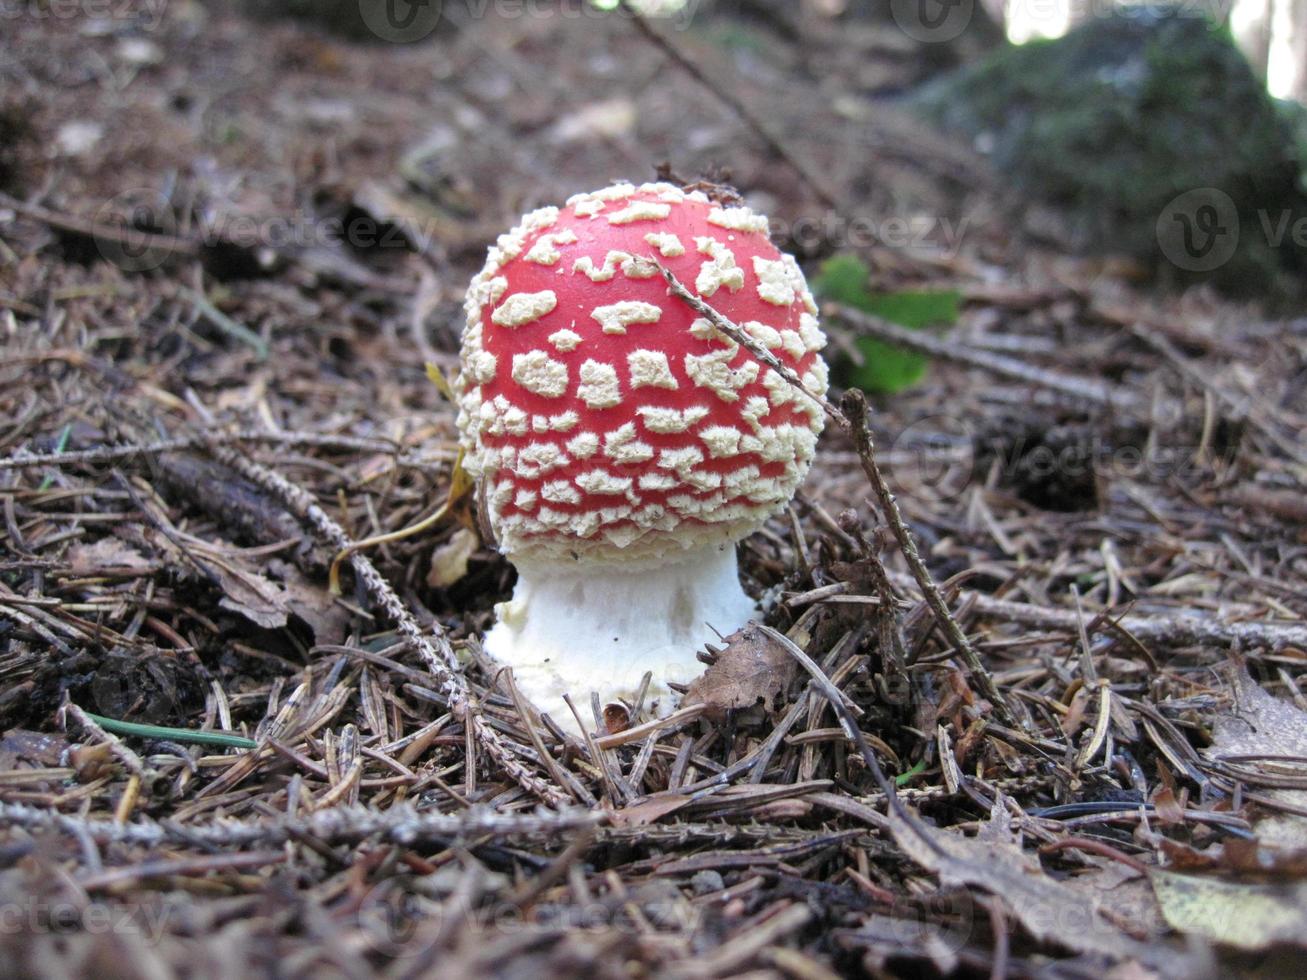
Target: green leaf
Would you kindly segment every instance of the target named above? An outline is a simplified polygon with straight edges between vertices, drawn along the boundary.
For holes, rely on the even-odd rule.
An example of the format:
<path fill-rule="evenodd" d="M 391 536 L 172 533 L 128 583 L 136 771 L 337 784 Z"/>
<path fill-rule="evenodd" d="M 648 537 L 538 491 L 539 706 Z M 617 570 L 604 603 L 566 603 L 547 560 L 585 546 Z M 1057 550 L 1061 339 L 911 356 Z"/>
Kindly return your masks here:
<path fill-rule="evenodd" d="M 870 270 L 862 260 L 853 255 L 837 255 L 824 262 L 812 286 L 822 299 L 841 303 L 911 329 L 956 323 L 962 297 L 955 291 L 908 291 L 873 294 L 867 288 Z M 930 360 L 923 355 L 897 348 L 872 338 L 858 338 L 855 342 L 864 359 L 863 366 L 847 365 L 842 372 L 844 383 L 870 392 L 893 393 L 906 389 L 923 379 Z"/>
<path fill-rule="evenodd" d="M 867 287 L 871 269 L 855 255 L 841 254 L 827 259 L 822 265 L 812 287 L 824 298 L 863 309 L 866 303 L 872 302 Z"/>
<path fill-rule="evenodd" d="M 900 788 L 905 786 L 926 770 L 926 761 L 923 759 L 914 765 L 909 769 L 894 777 L 895 786 Z"/>

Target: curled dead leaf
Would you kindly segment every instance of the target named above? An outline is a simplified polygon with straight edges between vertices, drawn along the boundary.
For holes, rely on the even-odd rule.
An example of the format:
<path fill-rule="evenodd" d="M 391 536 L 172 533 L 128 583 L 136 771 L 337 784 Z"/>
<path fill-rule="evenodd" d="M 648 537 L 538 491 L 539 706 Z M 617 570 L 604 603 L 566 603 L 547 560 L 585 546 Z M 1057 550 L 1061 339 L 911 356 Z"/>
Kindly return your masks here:
<path fill-rule="evenodd" d="M 479 539 L 475 532 L 465 527 L 460 527 L 454 531 L 447 541 L 435 548 L 432 554 L 431 564 L 426 580 L 427 584 L 433 588 L 445 588 L 457 582 L 467 574 L 469 559 L 479 546 Z"/>
<path fill-rule="evenodd" d="M 237 613 L 259 626 L 271 629 L 286 626 L 289 607 L 284 590 L 252 568 L 226 561 L 219 564 L 214 562 L 221 586 L 225 594 L 219 603 L 222 607 Z"/>
<path fill-rule="evenodd" d="M 689 686 L 683 701 L 685 705 L 701 703 L 706 706 L 706 716 L 719 721 L 730 711 L 753 707 L 760 702 L 769 713 L 774 713 L 795 674 L 797 665 L 781 646 L 750 624 L 727 637 L 727 646 L 718 656 L 716 662 Z"/>
<path fill-rule="evenodd" d="M 67 553 L 67 560 L 73 573 L 79 576 L 128 576 L 150 572 L 159 567 L 159 563 L 151 560 L 129 544 L 113 536 L 108 536 L 89 544 L 78 543 L 71 546 Z"/>
<path fill-rule="evenodd" d="M 624 705 L 614 702 L 603 706 L 603 718 L 606 731 L 610 734 L 616 734 L 628 730 L 630 723 L 630 713 Z"/>

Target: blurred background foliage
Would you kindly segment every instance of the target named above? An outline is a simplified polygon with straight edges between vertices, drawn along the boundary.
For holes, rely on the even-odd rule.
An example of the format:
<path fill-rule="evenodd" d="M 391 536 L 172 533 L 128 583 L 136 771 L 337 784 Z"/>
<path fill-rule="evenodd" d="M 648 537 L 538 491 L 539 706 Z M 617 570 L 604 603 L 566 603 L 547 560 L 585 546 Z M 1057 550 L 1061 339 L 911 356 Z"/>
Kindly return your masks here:
<path fill-rule="evenodd" d="M 890 104 L 966 143 L 991 165 L 1017 204 L 1028 204 L 1026 230 L 1076 254 L 1128 256 L 1166 287 L 1208 281 L 1232 296 L 1293 303 L 1302 297 L 1307 268 L 1307 112 L 1299 101 L 1307 89 L 1307 0 L 1181 0 L 1175 3 L 1116 3 L 1099 0 L 635 0 L 633 7 L 713 43 L 727 58 L 775 60 L 777 43 L 802 44 L 830 25 L 871 56 L 840 70 L 844 89 Z M 244 0 L 247 11 L 263 18 L 299 18 L 361 43 L 378 42 L 378 19 L 434 7 L 446 37 L 496 4 L 491 0 Z M 1234 209 L 1216 229 L 1238 239 L 1231 255 L 1209 270 L 1169 261 L 1166 249 L 1184 244 L 1158 224 L 1172 199 L 1196 188 L 1216 190 Z M 804 76 L 819 71 L 800 50 L 789 69 Z M 616 9 L 620 0 L 588 0 L 591 8 Z M 1184 215 L 1175 219 L 1174 236 L 1189 234 Z"/>

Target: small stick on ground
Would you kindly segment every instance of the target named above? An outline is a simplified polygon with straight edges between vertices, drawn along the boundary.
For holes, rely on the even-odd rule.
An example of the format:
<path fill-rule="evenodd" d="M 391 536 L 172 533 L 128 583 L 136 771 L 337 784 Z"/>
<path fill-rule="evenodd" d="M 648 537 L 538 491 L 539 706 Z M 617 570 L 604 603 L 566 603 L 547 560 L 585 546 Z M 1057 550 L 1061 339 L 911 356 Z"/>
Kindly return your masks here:
<path fill-rule="evenodd" d="M 1229 647 L 1307 648 L 1307 626 L 1293 623 L 1275 623 L 1256 621 L 1230 622 L 1186 611 L 1175 615 L 1151 615 L 1129 614 L 1104 618 L 1103 627 L 1128 634 L 1140 641 L 1175 646 L 1206 645 Z M 962 601 L 971 603 L 974 613 L 1028 626 L 1072 632 L 1079 630 L 1079 618 L 1076 611 L 1019 603 L 969 591 L 961 594 Z"/>
<path fill-rule="evenodd" d="M 137 251 L 157 251 L 169 256 L 174 255 L 187 257 L 197 255 L 201 250 L 201 243 L 192 239 L 102 223 L 89 219 L 57 212 L 22 201 L 0 192 L 0 205 L 53 228 L 74 233 L 101 242 L 112 242 L 129 247 Z"/>
<path fill-rule="evenodd" d="M 904 522 L 894 497 L 876 463 L 874 444 L 867 421 L 867 404 L 860 390 L 847 391 L 842 400 L 843 415 L 847 420 L 859 459 L 915 580 L 941 629 L 966 662 L 986 699 L 990 701 L 1000 720 L 1006 725 L 1017 725 L 1016 717 L 983 664 L 976 650 L 949 610 L 938 587 L 931 577 Z"/>
<path fill-rule="evenodd" d="M 298 836 L 311 836 L 327 844 L 358 841 L 373 837 L 406 844 L 453 838 L 553 835 L 597 826 L 607 821 L 605 812 L 569 808 L 556 813 L 546 811 L 502 813 L 483 808 L 455 814 L 418 810 L 410 803 L 399 803 L 383 811 L 355 805 L 336 806 L 301 817 L 281 816 L 257 820 L 224 818 L 180 824 L 141 817 L 125 823 L 68 815 L 46 808 L 0 801 L 0 822 L 34 831 L 54 831 L 83 836 L 101 845 L 120 844 L 155 848 L 166 845 L 217 847 L 277 846 Z"/>
<path fill-rule="evenodd" d="M 224 854 L 202 855 L 172 859 L 149 860 L 91 874 L 77 881 L 81 888 L 89 892 L 121 887 L 129 883 L 179 876 L 197 876 L 220 872 L 260 868 L 284 862 L 288 859 L 285 851 L 243 852 Z"/>
<path fill-rule="evenodd" d="M 96 446 L 89 449 L 40 454 L 33 454 L 21 449 L 0 460 L 0 470 L 15 469 L 48 465 L 63 465 L 87 463 L 107 463 L 142 456 L 153 456 L 199 448 L 212 444 L 224 444 L 249 442 L 288 446 L 310 446 L 346 452 L 370 452 L 393 455 L 399 465 L 422 465 L 432 460 L 403 452 L 399 444 L 385 439 L 353 437 L 344 435 L 289 431 L 240 430 L 232 432 L 207 433 L 171 438 L 138 444 Z"/>

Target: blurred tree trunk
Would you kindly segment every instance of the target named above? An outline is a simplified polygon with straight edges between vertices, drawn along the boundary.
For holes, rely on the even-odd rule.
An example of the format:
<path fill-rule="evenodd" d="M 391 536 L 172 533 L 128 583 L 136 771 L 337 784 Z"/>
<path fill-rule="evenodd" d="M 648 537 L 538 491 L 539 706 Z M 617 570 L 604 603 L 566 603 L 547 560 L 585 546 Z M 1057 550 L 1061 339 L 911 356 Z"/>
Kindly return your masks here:
<path fill-rule="evenodd" d="M 1295 70 L 1294 82 L 1288 96 L 1307 105 L 1307 0 L 1284 0 L 1290 4 L 1290 42 Z"/>
<path fill-rule="evenodd" d="M 1272 24 L 1275 0 L 1261 0 L 1258 10 L 1249 23 L 1234 36 L 1239 47 L 1244 54 L 1257 77 L 1263 80 L 1267 79 L 1272 33 Z"/>

